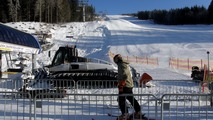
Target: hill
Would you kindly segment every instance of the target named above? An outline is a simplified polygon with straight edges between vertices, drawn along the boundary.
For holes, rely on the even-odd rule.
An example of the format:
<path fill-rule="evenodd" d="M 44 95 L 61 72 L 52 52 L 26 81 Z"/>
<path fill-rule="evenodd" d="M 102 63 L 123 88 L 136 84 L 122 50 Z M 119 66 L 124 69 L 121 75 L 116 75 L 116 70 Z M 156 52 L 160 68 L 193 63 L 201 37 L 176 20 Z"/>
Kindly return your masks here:
<path fill-rule="evenodd" d="M 149 72 L 156 79 L 170 79 L 168 76 L 168 72 L 171 73 L 171 79 L 186 79 L 190 79 L 189 71 L 181 71 L 181 75 L 179 70 L 170 69 L 168 65 L 169 65 L 169 58 L 173 57 L 178 58 L 203 59 L 207 59 L 206 51 L 213 52 L 213 40 L 212 42 L 213 34 L 213 25 L 185 25 L 171 26 L 154 24 L 150 21 L 145 21 L 139 20 L 135 18 L 127 16 L 116 15 L 112 15 L 100 21 L 86 22 L 75 22 L 63 24 L 53 24 L 39 23 L 29 22 L 9 23 L 5 24 L 18 29 L 23 30 L 29 33 L 44 32 L 50 34 L 52 34 L 52 38 L 46 39 L 50 42 L 56 44 L 50 49 L 53 51 L 57 50 L 58 47 L 62 45 L 71 45 L 76 44 L 79 51 L 79 55 L 93 58 L 97 58 L 106 60 L 112 62 L 108 54 L 109 50 L 110 51 L 115 54 L 119 53 L 124 56 L 153 57 L 158 58 L 159 62 L 159 66 L 141 65 L 133 63 L 132 64 L 140 73 Z M 48 52 L 44 51 L 44 52 L 37 56 L 38 66 L 42 64 L 39 63 L 49 64 L 52 60 L 47 57 Z M 67 36 L 70 36 L 74 38 L 68 38 Z"/>

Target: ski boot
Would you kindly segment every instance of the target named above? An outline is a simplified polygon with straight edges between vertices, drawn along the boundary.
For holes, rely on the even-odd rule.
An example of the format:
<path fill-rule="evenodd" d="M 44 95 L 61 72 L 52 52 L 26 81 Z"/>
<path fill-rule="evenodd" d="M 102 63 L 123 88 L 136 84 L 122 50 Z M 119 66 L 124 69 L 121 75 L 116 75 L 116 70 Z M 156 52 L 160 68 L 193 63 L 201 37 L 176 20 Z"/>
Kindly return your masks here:
<path fill-rule="evenodd" d="M 136 120 L 134 119 L 139 120 L 149 120 L 146 116 L 145 118 L 145 114 L 143 114 L 140 112 L 136 112 L 132 114 L 131 114 L 128 119 L 129 120 Z"/>
<path fill-rule="evenodd" d="M 129 116 L 129 115 L 130 114 L 126 113 L 121 115 L 115 120 L 128 120 Z"/>

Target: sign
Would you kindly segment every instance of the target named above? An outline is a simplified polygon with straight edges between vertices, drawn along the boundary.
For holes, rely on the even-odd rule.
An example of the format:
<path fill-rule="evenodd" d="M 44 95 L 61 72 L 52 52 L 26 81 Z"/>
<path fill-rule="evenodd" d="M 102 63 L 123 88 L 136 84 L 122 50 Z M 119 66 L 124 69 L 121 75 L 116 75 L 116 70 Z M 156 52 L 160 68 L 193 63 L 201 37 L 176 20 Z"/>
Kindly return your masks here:
<path fill-rule="evenodd" d="M 5 51 L 11 51 L 20 52 L 27 53 L 38 54 L 40 50 L 39 49 L 30 47 L 19 45 L 9 43 L 3 42 L 0 41 L 0 50 Z"/>

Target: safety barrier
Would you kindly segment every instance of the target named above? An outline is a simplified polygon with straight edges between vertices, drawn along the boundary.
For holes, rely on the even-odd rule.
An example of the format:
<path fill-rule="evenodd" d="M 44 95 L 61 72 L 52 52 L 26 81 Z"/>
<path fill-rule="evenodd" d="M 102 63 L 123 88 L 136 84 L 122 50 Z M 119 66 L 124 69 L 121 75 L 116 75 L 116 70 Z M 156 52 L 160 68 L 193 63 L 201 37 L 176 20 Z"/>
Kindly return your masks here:
<path fill-rule="evenodd" d="M 41 79 L 34 82 L 29 82 L 30 80 L 28 80 L 28 84 L 31 85 L 31 89 L 32 91 L 34 87 L 35 88 L 42 91 L 38 91 L 39 93 L 48 92 L 58 92 L 62 94 L 71 93 L 79 93 L 86 94 L 90 93 L 95 94 L 116 94 L 118 93 L 117 84 L 117 80 L 80 80 L 76 82 L 74 80 L 64 79 L 51 79 L 53 80 L 45 79 Z M 159 98 L 164 94 L 182 94 L 203 93 L 202 83 L 201 81 L 191 80 L 153 80 L 148 83 L 152 85 L 148 87 L 143 86 L 141 87 L 137 87 L 139 86 L 136 80 L 135 83 L 134 81 L 135 87 L 133 89 L 134 93 L 139 94 L 152 94 Z M 0 82 L 0 91 L 4 91 L 11 92 L 13 91 L 18 92 L 16 91 L 23 92 L 27 92 L 22 85 L 27 81 L 18 80 L 6 79 L 1 79 Z M 43 91 L 40 89 L 44 89 L 44 91 Z M 55 88 L 57 85 L 57 89 Z M 31 96 L 34 97 L 34 95 Z"/>
<path fill-rule="evenodd" d="M 141 86 L 143 87 L 134 87 L 133 90 L 135 94 L 152 94 L 156 96 L 159 100 L 161 98 L 163 94 L 178 94 L 176 93 L 182 94 L 186 94 L 186 93 L 190 94 L 199 93 L 203 93 L 200 81 L 192 80 L 153 80 L 149 82 L 153 85 L 149 87 Z M 100 94 L 104 93 L 107 94 L 116 94 L 118 93 L 117 86 L 117 82 L 116 80 L 112 80 L 98 81 L 93 80 L 91 81 L 78 81 L 76 90 L 78 93 L 82 93 L 87 94 L 87 93 Z M 83 85 L 93 84 L 94 85 L 96 82 L 96 86 L 82 86 Z M 105 83 L 105 87 L 101 84 Z M 105 88 L 110 88 L 108 89 Z M 115 89 L 112 88 L 117 88 Z"/>
<path fill-rule="evenodd" d="M 112 120 L 116 119 L 107 115 L 108 113 L 116 115 L 119 115 L 120 113 L 117 102 L 118 90 L 116 85 L 113 84 L 117 82 L 115 81 L 106 80 L 106 84 L 104 81 L 86 81 L 70 82 L 69 86 L 59 88 L 67 91 L 60 92 L 56 93 L 48 91 L 38 93 L 32 96 L 30 94 L 23 92 L 17 92 L 18 88 L 20 85 L 20 80 L 2 79 L 4 80 L 0 80 L 0 119 L 7 120 L 7 119 L 16 120 L 20 119 L 25 120 L 38 119 L 47 120 L 51 119 L 56 120 L 85 120 L 92 119 L 97 120 L 101 119 L 106 120 Z M 156 86 L 150 88 L 146 87 L 143 88 L 139 87 L 134 87 L 133 90 L 135 98 L 136 98 L 141 106 L 142 113 L 146 113 L 146 116 L 152 118 L 166 120 L 181 119 L 195 119 L 194 115 L 195 116 L 201 119 L 213 119 L 213 108 L 211 107 L 209 99 L 213 95 L 209 94 L 203 94 L 201 90 L 199 81 L 185 80 L 152 80 L 151 83 Z M 133 112 L 132 106 L 129 106 L 129 113 Z M 62 84 L 69 83 L 65 81 L 67 80 L 62 80 Z M 58 85 L 62 85 L 59 82 Z"/>
<path fill-rule="evenodd" d="M 36 119 L 40 118 L 45 119 L 53 119 L 68 120 L 72 119 L 73 120 L 88 120 L 92 119 L 97 120 L 103 119 L 101 120 L 112 120 L 116 119 L 107 115 L 109 113 L 115 115 L 119 115 L 120 111 L 117 105 L 117 94 L 67 94 L 68 97 L 67 97 L 63 99 L 54 100 L 44 99 L 36 99 L 34 105 L 38 107 L 34 109 L 34 118 Z M 142 111 L 149 111 L 145 113 L 148 115 L 146 116 L 158 117 L 155 115 L 159 115 L 155 112 L 158 112 L 155 106 L 156 106 L 157 102 L 155 101 L 149 101 L 150 99 L 155 100 L 155 96 L 148 94 L 145 94 L 141 95 L 134 95 L 141 105 L 145 104 L 141 107 Z M 133 112 L 131 107 L 129 112 Z M 72 96 L 77 96 L 77 100 L 75 97 Z"/>
<path fill-rule="evenodd" d="M 13 91 L 9 92 L 1 92 L 0 90 L 0 119 L 3 120 L 31 120 L 33 116 L 32 111 L 33 107 L 32 106 L 32 100 L 30 94 L 26 93 L 17 92 Z M 21 94 L 27 94 L 29 95 L 29 99 L 22 99 L 18 97 Z"/>
<path fill-rule="evenodd" d="M 169 66 L 173 68 L 185 70 L 191 70 L 192 68 L 192 66 L 198 66 L 199 68 L 203 68 L 204 66 L 204 64 L 208 64 L 208 61 L 206 60 L 200 59 L 202 60 L 188 59 L 173 58 L 170 58 L 169 61 Z M 210 66 L 213 66 L 213 62 L 211 59 L 209 62 Z"/>
<path fill-rule="evenodd" d="M 209 120 L 213 119 L 213 108 L 211 107 L 210 106 L 210 102 L 208 102 L 208 99 L 213 96 L 209 94 L 164 94 L 161 99 L 161 120 L 180 120 L 184 119 L 189 120 L 187 119 L 204 120 Z M 199 99 L 204 99 L 203 101 Z"/>
<path fill-rule="evenodd" d="M 159 65 L 158 58 L 156 58 L 142 57 L 134 56 L 136 57 L 127 56 L 123 56 L 122 54 L 122 58 L 127 61 L 131 63 L 137 63 L 141 64 L 154 65 L 158 66 Z M 108 54 L 110 58 L 112 58 L 116 55 L 115 54 L 109 51 L 109 52 Z"/>
<path fill-rule="evenodd" d="M 20 120 L 35 120 L 39 119 L 46 120 L 52 119 L 53 120 L 90 120 L 88 119 L 97 120 L 113 120 L 116 118 L 108 116 L 108 114 L 116 115 L 120 115 L 120 111 L 118 107 L 117 100 L 118 94 L 69 94 L 64 98 L 54 98 L 56 99 L 49 98 L 45 98 L 41 99 L 36 97 L 38 96 L 57 95 L 57 93 L 42 93 L 37 95 L 34 99 L 32 98 L 27 99 L 13 98 L 0 98 L 1 109 L 0 112 L 0 119 L 5 120 Z M 165 120 L 199 119 L 204 119 L 208 120 L 213 119 L 213 109 L 210 105 L 208 98 L 213 97 L 209 94 L 167 94 L 163 95 L 161 99 L 157 99 L 154 95 L 150 94 L 134 94 L 134 96 L 138 101 L 141 106 L 141 111 L 146 114 L 146 117 L 151 118 Z M 130 113 L 134 112 L 133 108 L 128 102 L 127 105 Z M 9 92 L 1 92 L 1 94 L 9 94 Z M 18 92 L 14 92 L 10 94 L 19 94 Z"/>

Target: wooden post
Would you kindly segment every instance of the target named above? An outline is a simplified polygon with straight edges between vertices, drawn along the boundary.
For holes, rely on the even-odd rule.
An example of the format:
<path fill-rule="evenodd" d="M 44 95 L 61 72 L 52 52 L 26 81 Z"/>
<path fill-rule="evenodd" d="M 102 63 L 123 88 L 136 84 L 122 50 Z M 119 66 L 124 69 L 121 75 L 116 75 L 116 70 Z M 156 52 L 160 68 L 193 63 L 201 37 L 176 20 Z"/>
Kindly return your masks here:
<path fill-rule="evenodd" d="M 179 67 L 179 59 L 177 57 L 177 70 Z"/>
<path fill-rule="evenodd" d="M 171 58 L 169 58 L 169 67 L 171 67 Z"/>
<path fill-rule="evenodd" d="M 157 65 L 159 65 L 159 62 L 157 57 Z"/>
<path fill-rule="evenodd" d="M 148 57 L 146 57 L 147 61 L 147 64 L 149 64 L 148 59 Z"/>
<path fill-rule="evenodd" d="M 203 68 L 203 62 L 201 58 L 201 67 L 199 68 Z"/>
<path fill-rule="evenodd" d="M 189 58 L 187 59 L 188 65 L 188 71 L 189 69 Z"/>

